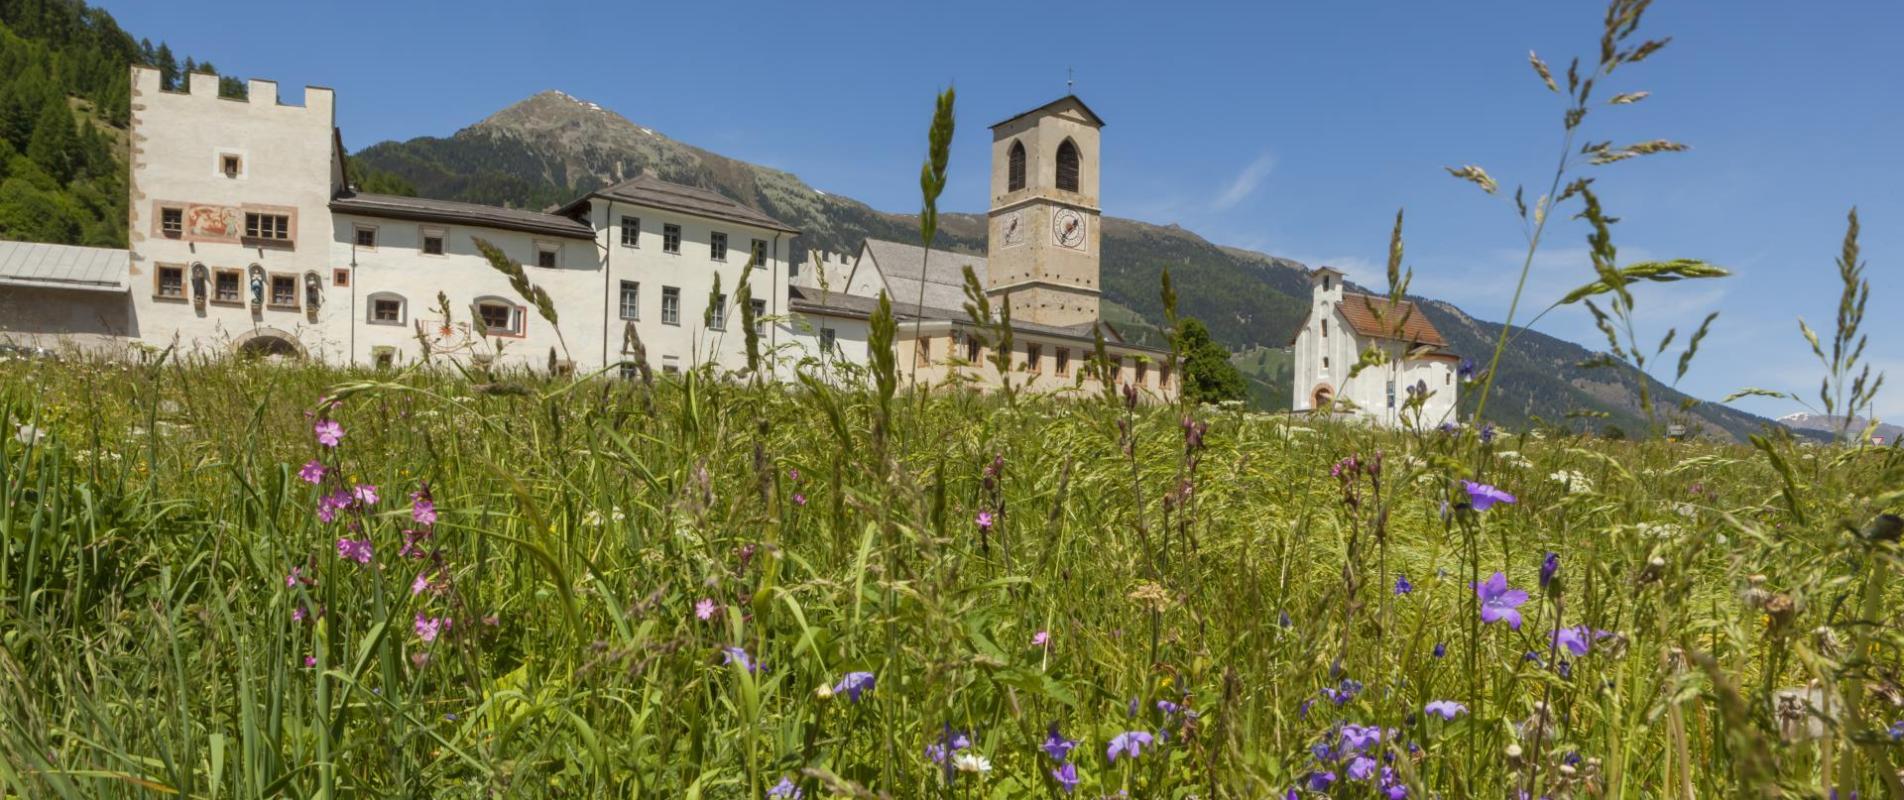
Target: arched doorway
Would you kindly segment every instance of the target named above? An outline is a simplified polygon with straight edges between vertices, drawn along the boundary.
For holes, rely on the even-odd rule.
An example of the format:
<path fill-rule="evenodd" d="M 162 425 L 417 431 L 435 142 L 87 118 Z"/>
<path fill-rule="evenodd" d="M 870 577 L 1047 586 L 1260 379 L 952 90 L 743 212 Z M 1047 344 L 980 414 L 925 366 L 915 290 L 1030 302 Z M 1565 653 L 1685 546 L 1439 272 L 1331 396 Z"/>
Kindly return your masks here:
<path fill-rule="evenodd" d="M 1333 388 L 1326 384 L 1320 384 L 1312 391 L 1312 408 L 1319 410 L 1328 409 L 1333 403 Z"/>
<path fill-rule="evenodd" d="M 233 341 L 234 352 L 241 356 L 249 358 L 268 358 L 298 359 L 304 357 L 304 349 L 293 336 L 285 332 L 270 328 L 259 328 L 242 334 Z"/>

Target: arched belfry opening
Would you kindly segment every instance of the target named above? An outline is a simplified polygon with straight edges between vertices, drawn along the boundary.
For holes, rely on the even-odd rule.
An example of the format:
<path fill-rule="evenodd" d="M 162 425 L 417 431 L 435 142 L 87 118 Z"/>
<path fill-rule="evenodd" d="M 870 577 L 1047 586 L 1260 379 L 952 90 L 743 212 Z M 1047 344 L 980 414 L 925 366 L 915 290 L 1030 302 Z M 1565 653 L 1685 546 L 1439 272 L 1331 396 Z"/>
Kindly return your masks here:
<path fill-rule="evenodd" d="M 1022 141 L 1014 141 L 1010 149 L 1008 159 L 1008 191 L 1016 191 L 1026 188 L 1026 151 Z"/>
<path fill-rule="evenodd" d="M 1055 185 L 1058 189 L 1073 192 L 1079 191 L 1080 156 L 1077 147 L 1073 141 L 1068 138 L 1059 145 L 1056 155 Z"/>

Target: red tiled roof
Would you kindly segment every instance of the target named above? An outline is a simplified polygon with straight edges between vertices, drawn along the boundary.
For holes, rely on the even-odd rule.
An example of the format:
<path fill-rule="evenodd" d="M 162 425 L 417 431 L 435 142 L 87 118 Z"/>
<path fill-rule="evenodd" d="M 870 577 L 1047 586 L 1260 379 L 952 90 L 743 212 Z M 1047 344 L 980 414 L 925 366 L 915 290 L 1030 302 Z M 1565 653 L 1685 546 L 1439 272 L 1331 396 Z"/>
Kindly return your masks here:
<path fill-rule="evenodd" d="M 1411 343 L 1446 347 L 1447 343 L 1424 313 L 1420 311 L 1412 301 L 1391 302 L 1388 298 L 1345 292 L 1339 309 L 1358 335 L 1387 339 L 1397 339 Z"/>

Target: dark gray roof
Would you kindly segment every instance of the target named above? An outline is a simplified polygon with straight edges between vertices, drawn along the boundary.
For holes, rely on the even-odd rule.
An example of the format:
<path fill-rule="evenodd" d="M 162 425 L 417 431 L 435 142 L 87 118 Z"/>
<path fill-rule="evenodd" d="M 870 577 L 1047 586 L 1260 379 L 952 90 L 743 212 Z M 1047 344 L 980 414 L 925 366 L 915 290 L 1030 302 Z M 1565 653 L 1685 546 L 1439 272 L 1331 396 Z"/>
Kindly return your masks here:
<path fill-rule="evenodd" d="M 790 286 L 790 309 L 800 313 L 853 318 L 868 318 L 878 306 L 878 298 L 834 292 L 823 293 L 819 289 Z M 1151 352 L 1164 352 L 1160 349 L 1122 342 L 1122 335 L 1106 323 L 1084 323 L 1068 326 L 1053 326 L 1014 320 L 1011 327 L 1016 331 L 1077 340 L 1081 342 L 1093 342 L 1093 328 L 1102 324 L 1106 342 L 1124 349 Z M 970 316 L 964 311 L 930 307 L 922 308 L 913 304 L 895 301 L 891 304 L 895 320 L 945 321 L 970 325 Z"/>
<path fill-rule="evenodd" d="M 127 291 L 129 250 L 116 248 L 104 248 L 10 241 L 0 241 L 0 284 L 116 292 Z"/>
<path fill-rule="evenodd" d="M 698 216 L 734 222 L 798 235 L 799 231 L 750 206 L 744 205 L 714 191 L 673 183 L 648 174 L 643 175 L 597 190 L 562 207 L 561 212 L 570 212 L 595 196 L 649 207 L 678 211 Z"/>
<path fill-rule="evenodd" d="M 1010 123 L 1024 117 L 1045 111 L 1068 101 L 1075 103 L 1086 116 L 1097 126 L 1101 128 L 1106 124 L 1093 110 L 1074 94 L 1067 95 L 1037 107 L 1015 115 L 992 125 L 991 128 L 996 128 Z"/>
<path fill-rule="evenodd" d="M 593 239 L 596 232 L 587 224 L 566 216 L 453 201 L 390 195 L 358 193 L 344 193 L 333 198 L 329 208 L 334 212 L 380 217 L 478 226 L 572 238 Z"/>

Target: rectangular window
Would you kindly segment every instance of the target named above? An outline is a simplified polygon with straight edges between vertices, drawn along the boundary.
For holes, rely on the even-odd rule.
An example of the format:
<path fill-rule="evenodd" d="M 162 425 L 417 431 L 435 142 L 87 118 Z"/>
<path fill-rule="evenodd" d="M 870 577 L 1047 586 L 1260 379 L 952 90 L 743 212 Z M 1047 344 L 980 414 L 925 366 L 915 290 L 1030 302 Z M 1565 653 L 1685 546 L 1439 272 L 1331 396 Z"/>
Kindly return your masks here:
<path fill-rule="evenodd" d="M 620 281 L 619 318 L 626 320 L 639 320 L 639 283 L 634 281 Z"/>
<path fill-rule="evenodd" d="M 476 309 L 483 326 L 490 335 L 518 335 L 519 332 L 514 324 L 518 316 L 516 306 L 502 302 L 483 302 L 478 304 Z"/>
<path fill-rule="evenodd" d="M 822 354 L 830 354 L 836 348 L 837 334 L 836 329 L 824 327 L 820 329 L 819 343 L 820 349 Z"/>
<path fill-rule="evenodd" d="M 713 231 L 710 235 L 710 259 L 716 261 L 726 261 L 728 239 L 727 234 Z"/>
<path fill-rule="evenodd" d="M 556 268 L 560 245 L 537 243 L 537 258 L 536 265 L 541 268 Z"/>
<path fill-rule="evenodd" d="M 388 298 L 380 298 L 372 301 L 372 321 L 382 323 L 401 324 L 403 313 L 402 301 Z"/>
<path fill-rule="evenodd" d="M 396 355 L 395 348 L 387 346 L 373 347 L 373 365 L 380 370 L 386 370 L 394 367 Z"/>
<path fill-rule="evenodd" d="M 1033 373 L 1039 373 L 1042 369 L 1042 346 L 1038 344 L 1027 343 L 1025 350 L 1025 366 L 1026 370 Z"/>
<path fill-rule="evenodd" d="M 664 364 L 662 370 L 665 375 L 671 375 L 678 374 L 680 370 L 677 364 L 673 364 Z"/>
<path fill-rule="evenodd" d="M 174 207 L 161 208 L 161 231 L 166 237 L 176 238 L 181 237 L 183 230 L 183 209 Z"/>
<path fill-rule="evenodd" d="M 355 228 L 355 243 L 358 247 L 375 250 L 377 244 L 377 229 L 373 227 L 364 227 L 360 226 Z"/>
<path fill-rule="evenodd" d="M 1386 382 L 1386 397 L 1387 407 L 1391 409 L 1395 408 L 1396 404 L 1396 385 L 1394 380 L 1391 379 Z"/>
<path fill-rule="evenodd" d="M 751 260 L 754 266 L 758 268 L 766 268 L 768 264 L 767 241 L 760 239 L 753 239 L 751 246 Z"/>
<path fill-rule="evenodd" d="M 680 325 L 680 290 L 676 287 L 663 287 L 661 314 L 661 320 L 664 325 Z"/>
<path fill-rule="evenodd" d="M 281 241 L 289 241 L 289 215 L 246 212 L 245 238 Z"/>
<path fill-rule="evenodd" d="M 1329 357 L 1325 356 L 1322 359 L 1322 366 L 1325 372 L 1329 369 L 1330 365 L 1330 361 Z"/>
<path fill-rule="evenodd" d="M 240 174 L 242 163 L 240 157 L 236 155 L 226 154 L 221 157 L 221 171 L 227 178 L 235 178 Z"/>
<path fill-rule="evenodd" d="M 270 280 L 270 290 L 269 303 L 273 308 L 292 309 L 297 309 L 297 281 L 294 275 L 271 275 Z"/>
<path fill-rule="evenodd" d="M 212 301 L 222 303 L 240 303 L 241 277 L 237 270 L 216 270 L 214 274 L 214 292 Z"/>
<path fill-rule="evenodd" d="M 421 229 L 421 252 L 430 255 L 445 255 L 445 232 L 441 230 L 429 229 Z"/>
<path fill-rule="evenodd" d="M 728 303 L 726 294 L 714 295 L 708 322 L 711 329 L 724 330 Z"/>
<path fill-rule="evenodd" d="M 1171 376 L 1171 370 L 1169 364 L 1164 364 L 1159 366 L 1158 387 L 1161 389 L 1168 389 Z"/>
<path fill-rule="evenodd" d="M 757 331 L 761 329 L 763 319 L 766 315 L 767 311 L 766 306 L 766 301 L 761 299 L 751 299 L 750 304 Z"/>
<path fill-rule="evenodd" d="M 1055 351 L 1055 375 L 1062 376 L 1068 375 L 1070 355 L 1069 347 L 1057 347 Z"/>
<path fill-rule="evenodd" d="M 623 361 L 618 364 L 618 374 L 620 378 L 631 380 L 639 377 L 639 370 L 637 365 L 633 362 Z"/>
<path fill-rule="evenodd" d="M 333 270 L 333 282 L 336 287 L 350 287 L 350 270 L 346 268 L 337 268 Z"/>
<path fill-rule="evenodd" d="M 623 247 L 639 248 L 640 219 L 635 217 L 625 215 L 620 217 L 620 242 Z"/>
<path fill-rule="evenodd" d="M 1140 386 L 1146 385 L 1146 381 L 1148 376 L 1148 361 L 1140 359 L 1135 362 L 1135 383 Z"/>
<path fill-rule="evenodd" d="M 156 296 L 163 298 L 181 298 L 185 297 L 184 278 L 184 269 L 180 267 L 162 265 L 157 267 L 155 292 Z"/>
<path fill-rule="evenodd" d="M 976 364 L 980 359 L 982 355 L 982 346 L 980 341 L 976 335 L 969 334 L 966 343 L 966 361 Z"/>
<path fill-rule="evenodd" d="M 1107 383 L 1114 383 L 1120 379 L 1121 365 L 1121 359 L 1118 357 L 1108 357 L 1105 364 L 1105 379 Z"/>
<path fill-rule="evenodd" d="M 663 232 L 664 236 L 663 245 L 664 252 L 674 254 L 680 254 L 681 234 L 681 229 L 679 225 L 673 224 L 665 224 Z"/>

